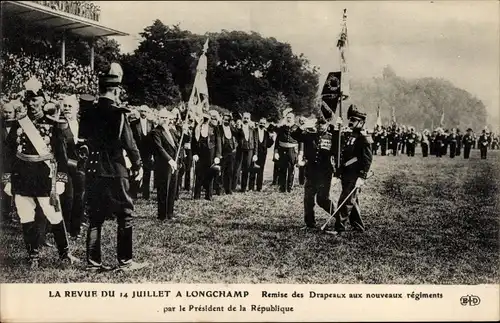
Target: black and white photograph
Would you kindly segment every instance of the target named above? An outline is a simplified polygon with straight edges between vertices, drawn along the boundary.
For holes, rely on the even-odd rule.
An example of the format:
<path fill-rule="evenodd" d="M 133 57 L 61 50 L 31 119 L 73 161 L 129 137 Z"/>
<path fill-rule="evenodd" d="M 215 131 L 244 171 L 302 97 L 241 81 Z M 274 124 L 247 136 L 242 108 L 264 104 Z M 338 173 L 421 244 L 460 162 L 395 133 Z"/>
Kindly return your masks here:
<path fill-rule="evenodd" d="M 0 283 L 5 284 L 192 284 L 487 285 L 500 284 L 499 234 L 500 200 L 500 4 L 496 1 L 1 1 L 1 192 Z"/>

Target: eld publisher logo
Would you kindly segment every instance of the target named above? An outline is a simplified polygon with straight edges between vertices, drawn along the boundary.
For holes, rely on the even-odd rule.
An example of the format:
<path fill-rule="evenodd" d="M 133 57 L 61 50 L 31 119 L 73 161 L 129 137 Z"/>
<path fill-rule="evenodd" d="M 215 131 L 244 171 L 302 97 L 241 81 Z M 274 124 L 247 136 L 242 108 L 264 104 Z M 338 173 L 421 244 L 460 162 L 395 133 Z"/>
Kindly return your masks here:
<path fill-rule="evenodd" d="M 468 296 L 463 296 L 460 298 L 460 302 L 462 306 L 468 306 L 466 305 L 472 306 L 476 306 L 480 304 L 480 299 L 478 296 L 470 295 L 466 295 Z"/>

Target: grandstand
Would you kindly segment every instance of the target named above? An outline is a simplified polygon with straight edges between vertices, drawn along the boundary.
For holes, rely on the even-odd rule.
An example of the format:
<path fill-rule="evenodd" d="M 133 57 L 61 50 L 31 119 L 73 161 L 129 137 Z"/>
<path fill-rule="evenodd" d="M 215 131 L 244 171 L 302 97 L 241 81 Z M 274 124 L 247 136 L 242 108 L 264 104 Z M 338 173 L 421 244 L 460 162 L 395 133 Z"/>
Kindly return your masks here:
<path fill-rule="evenodd" d="M 2 93 L 8 95 L 22 91 L 22 85 L 31 75 L 39 78 L 48 92 L 73 94 L 88 92 L 97 87 L 97 77 L 94 72 L 94 45 L 96 40 L 102 37 L 113 36 L 124 36 L 128 34 L 100 24 L 100 8 L 89 1 L 1 1 L 2 17 L 2 83 Z M 85 44 L 84 50 L 72 48 L 73 52 L 88 57 L 84 62 L 75 60 L 68 53 L 67 46 L 71 44 Z"/>

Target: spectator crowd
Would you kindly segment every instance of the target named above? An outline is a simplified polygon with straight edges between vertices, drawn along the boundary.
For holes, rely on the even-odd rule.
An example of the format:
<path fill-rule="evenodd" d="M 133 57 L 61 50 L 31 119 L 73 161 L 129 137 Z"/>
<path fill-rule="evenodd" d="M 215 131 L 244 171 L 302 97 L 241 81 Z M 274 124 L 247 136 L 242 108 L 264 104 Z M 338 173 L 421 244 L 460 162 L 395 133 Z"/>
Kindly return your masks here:
<path fill-rule="evenodd" d="M 101 8 L 90 1 L 32 1 L 38 4 L 48 7 L 52 9 L 76 15 L 85 18 L 99 22 L 100 20 Z"/>

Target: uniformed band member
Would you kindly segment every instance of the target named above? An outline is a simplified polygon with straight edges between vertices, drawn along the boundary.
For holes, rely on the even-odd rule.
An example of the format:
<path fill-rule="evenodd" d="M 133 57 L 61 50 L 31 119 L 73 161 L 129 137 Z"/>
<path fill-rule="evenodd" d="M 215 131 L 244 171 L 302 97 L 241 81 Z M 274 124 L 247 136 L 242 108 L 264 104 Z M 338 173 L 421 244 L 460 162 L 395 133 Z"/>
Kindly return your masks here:
<path fill-rule="evenodd" d="M 30 267 L 34 269 L 38 268 L 39 248 L 39 232 L 35 223 L 35 210 L 38 204 L 45 217 L 52 225 L 52 230 L 62 266 L 66 266 L 78 261 L 70 254 L 66 231 L 60 207 L 59 195 L 64 192 L 67 175 L 68 162 L 63 137 L 59 124 L 65 122 L 60 120 L 57 115 L 53 116 L 45 116 L 41 104 L 29 104 L 28 115 L 20 119 L 13 125 L 6 139 L 6 144 L 15 156 L 10 159 L 11 163 L 4 165 L 5 171 L 3 178 L 5 192 L 10 196 L 14 195 L 15 204 L 22 226 L 23 236 L 29 259 Z M 33 90 L 37 92 L 27 91 L 27 99 L 44 96 L 37 90 Z"/>
<path fill-rule="evenodd" d="M 266 118 L 260 118 L 258 126 L 256 130 L 255 129 L 256 134 L 255 135 L 257 143 L 257 155 L 258 159 L 255 163 L 258 167 L 250 176 L 250 185 L 249 183 L 250 190 L 254 190 L 256 183 L 256 190 L 261 192 L 263 184 L 263 179 L 264 171 L 266 163 L 268 149 L 272 147 L 274 143 L 274 140 L 272 136 L 266 128 L 267 124 Z"/>
<path fill-rule="evenodd" d="M 354 231 L 364 232 L 365 226 L 362 220 L 358 197 L 361 186 L 362 187 L 370 169 L 372 161 L 371 145 L 372 141 L 371 137 L 364 132 L 363 128 L 366 118 L 366 114 L 360 111 L 354 105 L 350 105 L 347 115 L 349 122 L 349 127 L 352 131 L 346 137 L 345 143 L 341 153 L 341 163 L 335 176 L 340 176 L 342 189 L 339 199 L 339 206 L 356 187 L 356 189 L 336 215 L 334 227 L 335 232 L 339 233 L 346 230 L 346 223 L 348 219 Z"/>
<path fill-rule="evenodd" d="M 196 164 L 195 175 L 194 199 L 200 199 L 202 187 L 205 189 L 205 200 L 212 200 L 213 196 L 213 182 L 216 175 L 213 166 L 220 165 L 221 149 L 221 139 L 217 130 L 218 118 L 216 111 L 210 111 L 212 114 L 205 114 L 201 123 L 196 126 L 193 133 L 192 144 L 193 160 Z"/>
<path fill-rule="evenodd" d="M 80 144 L 78 137 L 79 130 L 78 115 L 79 108 L 76 96 L 66 96 L 61 103 L 62 113 L 67 122 L 62 131 L 66 144 L 68 159 L 68 180 L 65 191 L 61 196 L 62 211 L 67 230 L 72 238 L 77 239 L 81 237 L 81 226 L 84 214 L 84 204 L 85 178 L 84 161 L 80 157 L 78 151 Z"/>
<path fill-rule="evenodd" d="M 240 149 L 239 160 L 236 164 L 241 165 L 241 192 L 245 192 L 247 188 L 252 165 L 252 162 L 257 162 L 257 143 L 255 129 L 250 125 L 251 119 L 251 114 L 247 112 L 243 114 L 241 126 L 238 127 L 236 134 L 237 134 L 238 146 Z"/>
<path fill-rule="evenodd" d="M 190 140 L 189 134 L 187 130 L 181 140 L 181 134 L 173 126 L 171 122 L 174 117 L 166 108 L 159 111 L 159 125 L 151 131 L 152 145 L 152 151 L 154 154 L 154 165 L 155 177 L 157 176 L 158 220 L 172 219 L 174 215 L 174 204 L 178 187 L 177 184 L 179 169 L 183 165 L 178 164 L 176 160 L 177 151 L 179 146 Z"/>
<path fill-rule="evenodd" d="M 110 214 L 114 214 L 118 223 L 117 238 L 117 247 L 118 269 L 126 271 L 144 268 L 149 264 L 133 262 L 133 228 L 132 223 L 134 207 L 129 191 L 130 186 L 128 170 L 125 163 L 124 152 L 126 152 L 131 164 L 131 174 L 133 180 L 141 180 L 142 172 L 140 154 L 133 137 L 131 128 L 125 116 L 128 110 L 119 107 L 120 101 L 120 91 L 119 87 L 123 74 L 121 67 L 116 63 L 112 63 L 109 72 L 100 78 L 99 83 L 100 96 L 96 104 L 90 103 L 81 97 L 80 107 L 82 110 L 79 137 L 84 140 L 89 152 L 89 156 L 86 166 L 86 189 L 85 198 L 88 209 L 89 225 L 87 235 L 87 270 L 95 272 L 109 271 L 110 267 L 103 265 L 101 251 L 101 238 L 102 226 L 105 220 Z"/>
<path fill-rule="evenodd" d="M 286 113 L 285 122 L 276 129 L 276 143 L 275 147 L 274 158 L 279 161 L 279 173 L 278 178 L 280 186 L 280 192 L 291 192 L 293 187 L 295 166 L 297 162 L 298 146 L 298 141 L 291 137 L 291 133 L 299 127 L 295 123 L 295 115 L 291 112 Z"/>
<path fill-rule="evenodd" d="M 483 128 L 482 133 L 478 139 L 478 147 L 479 145 L 481 159 L 486 159 L 487 157 L 487 153 L 488 147 L 490 144 L 490 138 L 487 134 L 485 128 L 484 130 Z"/>
<path fill-rule="evenodd" d="M 318 205 L 331 215 L 335 211 L 335 207 L 330 199 L 330 191 L 331 183 L 335 168 L 335 159 L 338 154 L 338 141 L 339 132 L 331 125 L 327 121 L 323 115 L 319 115 L 317 119 L 316 125 L 310 125 L 304 124 L 300 127 L 295 128 L 291 134 L 294 139 L 304 143 L 305 176 L 304 197 L 304 220 L 307 228 L 315 228 L 316 225 L 314 212 L 315 200 Z"/>

